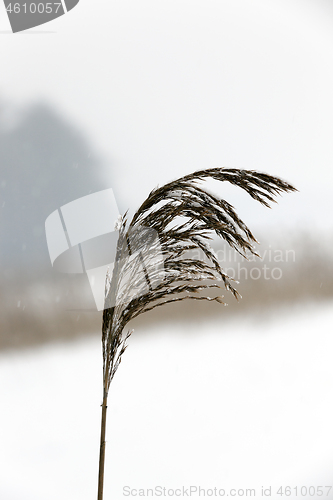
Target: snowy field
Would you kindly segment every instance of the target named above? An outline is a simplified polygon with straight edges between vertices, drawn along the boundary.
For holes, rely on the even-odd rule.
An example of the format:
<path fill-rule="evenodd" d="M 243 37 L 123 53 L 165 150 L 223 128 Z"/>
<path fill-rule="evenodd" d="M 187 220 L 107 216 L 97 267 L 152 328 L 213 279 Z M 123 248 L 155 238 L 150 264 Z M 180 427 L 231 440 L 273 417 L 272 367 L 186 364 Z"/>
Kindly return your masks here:
<path fill-rule="evenodd" d="M 173 332 L 165 326 L 158 331 L 135 332 L 112 385 L 109 400 L 106 457 L 105 500 L 119 500 L 124 497 L 125 485 L 139 495 L 139 489 L 164 487 L 176 496 L 176 488 L 205 487 L 207 497 L 213 488 L 222 489 L 230 496 L 230 489 L 256 489 L 256 497 L 261 498 L 261 487 L 272 488 L 272 499 L 285 498 L 276 494 L 278 487 L 333 486 L 333 398 L 333 309 L 331 304 L 311 306 L 291 312 L 282 311 L 280 315 L 260 322 L 246 321 L 198 324 L 185 332 L 183 326 Z M 1 443 L 0 450 L 1 473 L 0 500 L 89 500 L 97 497 L 97 482 L 101 402 L 101 349 L 99 339 L 95 337 L 70 344 L 48 346 L 28 351 L 2 354 L 0 358 Z M 288 498 L 311 498 L 299 489 Z M 192 498 L 203 498 L 202 494 L 192 493 Z M 242 490 L 236 498 L 246 497 Z"/>

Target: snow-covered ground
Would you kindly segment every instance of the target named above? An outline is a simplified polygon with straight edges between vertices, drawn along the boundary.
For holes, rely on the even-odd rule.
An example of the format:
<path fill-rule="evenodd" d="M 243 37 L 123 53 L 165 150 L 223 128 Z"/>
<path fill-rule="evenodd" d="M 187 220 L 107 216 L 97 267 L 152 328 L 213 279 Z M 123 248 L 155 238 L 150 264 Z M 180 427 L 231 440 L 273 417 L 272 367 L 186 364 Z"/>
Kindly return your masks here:
<path fill-rule="evenodd" d="M 135 332 L 111 387 L 108 412 L 105 500 L 125 498 L 123 487 L 139 490 L 159 486 L 171 489 L 194 486 L 205 488 L 207 497 L 211 488 L 223 489 L 231 496 L 229 488 L 256 488 L 256 498 L 261 497 L 261 487 L 272 487 L 272 498 L 286 498 L 276 494 L 278 487 L 325 486 L 333 485 L 333 397 L 333 309 L 331 304 L 307 307 L 256 323 L 245 319 L 235 322 L 212 323 L 206 322 L 172 331 L 165 324 L 157 331 Z M 2 354 L 0 358 L 0 434 L 0 500 L 86 500 L 96 498 L 101 404 L 101 349 L 99 339 L 95 337 L 71 344 L 47 346 L 29 351 Z M 311 498 L 303 495 L 295 490 L 289 498 Z M 203 498 L 203 492 L 192 494 L 192 498 Z M 247 497 L 241 493 L 234 498 Z"/>

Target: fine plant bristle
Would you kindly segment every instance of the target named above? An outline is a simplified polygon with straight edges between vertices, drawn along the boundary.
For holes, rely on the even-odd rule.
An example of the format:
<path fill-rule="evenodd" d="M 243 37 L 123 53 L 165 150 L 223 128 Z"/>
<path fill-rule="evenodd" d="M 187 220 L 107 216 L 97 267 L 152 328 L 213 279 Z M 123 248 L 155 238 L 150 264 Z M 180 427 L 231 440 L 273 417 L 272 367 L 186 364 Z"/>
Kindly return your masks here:
<path fill-rule="evenodd" d="M 125 216 L 121 224 L 117 248 L 116 260 L 112 278 L 108 282 L 103 321 L 103 340 L 104 374 L 107 380 L 107 389 L 120 362 L 127 336 L 122 340 L 122 332 L 128 322 L 143 313 L 168 303 L 187 299 L 198 300 L 211 300 L 223 303 L 222 295 L 211 297 L 206 294 L 211 289 L 221 289 L 225 288 L 238 298 L 239 294 L 232 284 L 233 280 L 224 272 L 208 242 L 214 232 L 245 258 L 247 254 L 257 255 L 254 249 L 255 237 L 228 202 L 209 193 L 199 186 L 198 182 L 210 178 L 220 181 L 227 181 L 245 190 L 253 199 L 268 207 L 278 193 L 296 190 L 292 185 L 276 177 L 267 174 L 246 170 L 213 168 L 195 172 L 153 190 L 134 215 L 129 225 Z M 206 259 L 194 259 L 188 257 L 189 251 L 200 249 Z M 162 265 L 156 267 L 156 262 L 162 254 Z M 144 264 L 145 272 L 138 273 L 138 269 Z M 149 230 L 154 232 L 158 237 L 154 239 Z M 125 274 L 127 278 L 126 283 L 122 283 Z"/>
<path fill-rule="evenodd" d="M 215 301 L 224 305 L 223 295 L 213 296 L 208 295 L 209 291 L 227 289 L 236 299 L 240 296 L 232 284 L 233 280 L 222 269 L 215 254 L 208 243 L 214 233 L 227 242 L 233 249 L 246 258 L 248 254 L 257 255 L 254 248 L 255 237 L 228 202 L 209 193 L 199 186 L 198 182 L 210 178 L 220 181 L 226 181 L 243 189 L 254 199 L 269 208 L 275 196 L 283 192 L 296 191 L 294 187 L 281 179 L 262 173 L 246 170 L 215 168 L 192 173 L 153 190 L 134 215 L 129 225 L 126 216 L 115 223 L 119 233 L 116 255 L 112 276 L 107 275 L 102 330 L 103 358 L 103 396 L 100 453 L 98 500 L 103 499 L 103 488 L 107 399 L 110 383 L 121 361 L 130 332 L 123 336 L 124 329 L 128 322 L 145 312 L 169 303 L 186 300 L 202 300 Z M 193 258 L 193 251 L 199 252 L 205 258 Z"/>

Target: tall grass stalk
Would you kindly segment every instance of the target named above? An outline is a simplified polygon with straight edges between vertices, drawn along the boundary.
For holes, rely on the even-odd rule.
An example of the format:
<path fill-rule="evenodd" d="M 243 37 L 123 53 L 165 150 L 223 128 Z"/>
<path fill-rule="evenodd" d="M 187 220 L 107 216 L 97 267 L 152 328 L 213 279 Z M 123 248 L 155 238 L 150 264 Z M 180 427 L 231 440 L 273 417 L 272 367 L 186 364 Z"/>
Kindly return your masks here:
<path fill-rule="evenodd" d="M 199 185 L 200 181 L 210 178 L 220 181 L 226 181 L 243 189 L 254 199 L 269 208 L 277 194 L 296 190 L 292 185 L 274 176 L 254 171 L 234 169 L 214 168 L 192 173 L 153 190 L 128 223 L 126 215 L 119 223 L 119 235 L 115 261 L 112 276 L 107 275 L 102 329 L 103 365 L 103 394 L 98 487 L 98 500 L 103 500 L 107 403 L 110 384 L 116 372 L 127 345 L 127 341 L 132 332 L 123 333 L 126 325 L 133 319 L 145 312 L 166 304 L 189 299 L 215 301 L 224 305 L 223 295 L 209 295 L 209 291 L 227 289 L 237 299 L 239 295 L 233 285 L 233 281 L 222 269 L 215 254 L 208 243 L 213 232 L 223 239 L 235 250 L 244 257 L 250 254 L 257 255 L 254 248 L 255 237 L 243 221 L 239 218 L 232 205 L 208 192 Z M 191 258 L 189 252 L 200 249 L 203 258 Z"/>

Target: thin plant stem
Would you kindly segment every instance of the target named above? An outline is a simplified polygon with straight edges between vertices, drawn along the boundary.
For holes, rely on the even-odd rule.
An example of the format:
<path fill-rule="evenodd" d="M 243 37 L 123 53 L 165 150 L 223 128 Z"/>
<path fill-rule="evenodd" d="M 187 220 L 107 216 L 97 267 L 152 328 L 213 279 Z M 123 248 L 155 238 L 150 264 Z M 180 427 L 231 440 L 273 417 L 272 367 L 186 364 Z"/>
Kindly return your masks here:
<path fill-rule="evenodd" d="M 102 407 L 101 429 L 100 448 L 99 468 L 98 485 L 98 500 L 103 500 L 104 477 L 105 455 L 105 449 L 106 443 L 105 439 L 106 433 L 106 426 L 107 404 L 107 399 L 108 395 L 106 390 L 104 388 L 104 393 Z"/>

